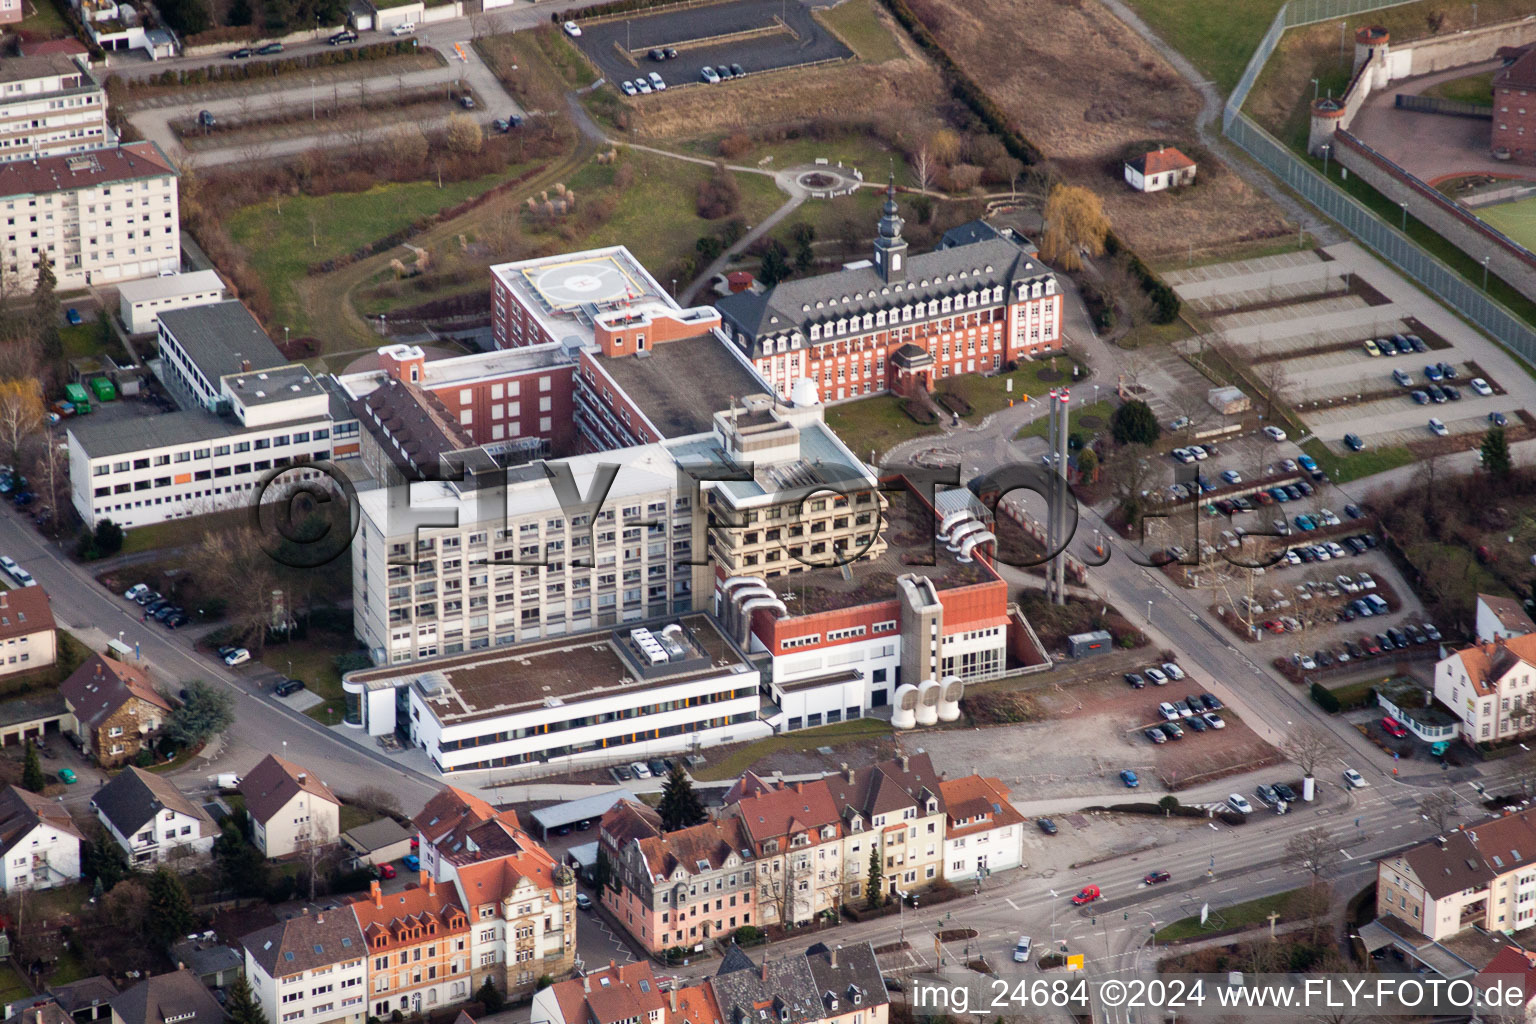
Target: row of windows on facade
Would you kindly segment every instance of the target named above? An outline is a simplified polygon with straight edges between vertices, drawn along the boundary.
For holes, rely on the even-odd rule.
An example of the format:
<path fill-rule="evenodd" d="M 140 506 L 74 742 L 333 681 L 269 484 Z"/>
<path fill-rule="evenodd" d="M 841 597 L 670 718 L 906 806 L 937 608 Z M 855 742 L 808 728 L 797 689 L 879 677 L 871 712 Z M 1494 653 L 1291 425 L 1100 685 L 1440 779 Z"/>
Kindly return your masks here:
<path fill-rule="evenodd" d="M 499 647 L 587 629 L 595 622 L 597 628 L 615 625 L 621 612 L 625 622 L 672 613 L 681 614 L 694 610 L 689 599 L 675 600 L 670 605 L 663 599 L 651 601 L 643 606 L 626 604 L 622 610 L 609 606 L 599 608 L 594 616 L 589 613 L 573 617 L 568 624 L 563 609 L 542 620 L 530 620 L 525 612 L 521 617 L 520 631 L 495 634 L 495 645 Z M 465 642 L 445 642 L 452 638 L 462 637 L 464 616 L 455 621 L 442 623 L 444 642 L 440 651 L 436 642 L 416 649 L 415 658 L 426 658 L 465 653 Z M 409 661 L 413 656 L 410 647 L 394 650 L 402 641 L 396 640 L 391 643 L 390 662 L 395 663 Z M 489 636 L 470 637 L 467 650 L 487 649 L 492 643 Z M 484 616 L 468 616 L 473 631 L 480 632 L 486 628 Z M 496 628 L 501 629 L 515 625 L 509 616 L 497 616 Z M 419 629 L 436 639 L 437 623 L 428 623 Z"/>
<path fill-rule="evenodd" d="M 427 620 L 428 624 L 415 627 L 420 633 L 436 634 L 438 627 L 435 620 L 461 618 L 465 611 L 462 600 L 450 599 L 442 602 L 440 612 L 437 603 L 418 603 L 413 606 L 391 609 L 388 622 L 392 629 L 391 647 L 410 643 L 411 622 Z M 562 602 L 525 608 L 520 611 L 497 614 L 497 628 L 514 624 L 513 615 L 525 628 L 543 625 L 553 627 L 565 623 L 567 611 Z M 472 596 L 468 607 L 470 632 L 482 632 L 488 629 L 487 603 L 484 597 Z M 571 600 L 570 617 L 578 621 L 590 618 L 593 606 L 590 598 L 581 597 Z M 612 614 L 618 609 L 616 593 L 598 594 L 596 609 L 599 615 Z M 689 604 L 687 596 L 691 588 L 687 580 L 678 580 L 673 585 L 677 605 L 686 610 Z M 651 605 L 664 604 L 667 596 L 665 583 L 647 587 L 646 599 Z M 639 588 L 623 590 L 623 607 L 625 611 L 636 610 L 642 603 Z M 463 624 L 444 624 L 444 640 L 462 636 Z M 496 602 L 498 607 L 511 603 L 510 597 L 500 597 Z M 498 644 L 511 642 L 498 637 Z"/>
<path fill-rule="evenodd" d="M 789 650 L 814 645 L 821 642 L 820 632 L 782 639 L 779 646 L 781 650 Z M 860 625 L 836 630 L 829 630 L 826 636 L 828 642 L 864 636 L 867 627 Z M 897 627 L 897 620 L 885 620 L 873 624 L 869 631 L 877 634 L 894 631 Z"/>
<path fill-rule="evenodd" d="M 325 460 L 330 452 L 321 449 L 312 455 L 281 456 L 273 459 L 196 471 L 190 474 L 190 480 L 182 480 L 182 484 L 266 471 L 275 468 L 285 468 L 296 463 L 301 464 L 311 459 Z M 165 476 L 94 488 L 94 496 L 99 497 L 172 487 L 175 477 Z M 181 500 L 203 496 L 199 493 L 190 495 L 181 495 Z M 309 478 L 319 475 L 305 473 L 302 477 Z M 243 489 L 250 489 L 251 485 L 247 483 Z"/>
<path fill-rule="evenodd" d="M 754 696 L 756 692 L 755 688 L 738 688 L 608 712 L 543 723 L 534 726 L 478 735 L 458 740 L 444 740 L 439 745 L 440 751 L 449 752 L 597 725 L 633 719 Z M 420 718 L 414 708 L 413 717 Z"/>
<path fill-rule="evenodd" d="M 299 431 L 292 434 L 283 434 L 272 437 L 191 449 L 185 449 L 172 453 L 99 463 L 92 466 L 92 475 L 97 477 L 112 474 L 188 462 L 193 460 L 237 454 L 296 444 L 307 443 L 311 440 L 325 440 L 330 438 L 330 428 L 319 428 L 312 431 Z"/>
<path fill-rule="evenodd" d="M 558 580 L 547 583 L 544 587 L 524 587 L 516 591 L 498 589 L 515 585 L 510 578 L 497 577 L 495 603 L 498 607 L 515 604 L 519 598 L 522 602 L 537 601 L 558 601 L 566 596 L 566 583 Z M 436 600 L 439 595 L 434 583 L 416 583 L 414 590 L 409 586 L 391 586 L 387 594 L 388 603 L 393 607 L 409 601 Z M 465 581 L 461 579 L 444 579 L 442 595 L 452 600 L 465 589 Z M 646 573 L 649 579 L 663 582 L 667 579 L 669 564 L 650 565 Z M 571 592 L 580 594 L 592 590 L 593 580 L 589 577 L 571 578 Z M 614 573 L 602 573 L 597 578 L 596 585 L 601 590 L 613 590 L 618 586 Z M 467 586 L 471 591 L 488 586 L 486 574 L 468 576 Z M 624 584 L 641 583 L 640 570 L 625 570 Z M 471 595 L 471 608 L 487 606 L 489 595 Z M 684 563 L 674 568 L 681 582 L 688 582 L 684 577 L 690 568 Z M 688 591 L 692 587 L 677 587 L 679 594 Z"/>
<path fill-rule="evenodd" d="M 808 330 L 810 341 L 815 342 L 888 326 L 951 312 L 950 300 L 934 300 L 933 307 L 925 311 L 922 303 L 918 303 L 915 312 L 912 307 L 903 307 L 899 315 L 893 310 L 888 316 L 886 312 L 866 313 L 861 317 L 811 324 Z M 779 338 L 776 346 L 771 338 L 763 342 L 763 353 L 781 352 L 799 348 L 801 344 L 801 335 L 797 332 L 788 338 Z M 1054 305 L 1047 301 L 1040 312 L 1047 316 L 1053 315 Z M 947 320 L 937 328 L 940 332 L 954 329 Z M 977 303 L 973 301 L 967 304 L 973 308 Z M 991 322 L 988 318 L 980 322 Z"/>
<path fill-rule="evenodd" d="M 510 526 L 492 531 L 476 531 L 461 535 L 455 534 L 422 537 L 416 541 L 417 552 L 430 551 L 440 545 L 445 550 L 452 550 L 466 543 L 471 546 L 483 545 L 490 539 L 499 541 L 511 538 L 515 530 Z M 545 532 L 564 532 L 568 525 L 571 530 L 587 529 L 595 518 L 584 514 L 572 517 L 569 521 L 559 516 L 519 523 L 515 531 L 519 540 L 538 534 L 541 523 Z M 643 506 L 647 516 L 665 515 L 668 506 L 666 501 L 652 501 Z M 640 519 L 642 504 L 622 506 L 622 517 L 626 522 Z M 596 513 L 595 523 L 615 522 L 616 514 L 614 508 L 607 508 Z M 691 499 L 687 496 L 680 496 L 673 501 L 674 513 L 685 512 L 691 507 Z M 406 542 L 395 542 L 390 545 L 390 556 L 405 555 L 409 550 Z M 664 529 L 665 524 L 644 520 L 635 525 Z"/>
<path fill-rule="evenodd" d="M 533 763 L 538 763 L 582 753 L 615 748 L 656 739 L 665 738 L 755 721 L 758 713 L 754 710 L 709 720 L 663 727 L 617 737 L 607 737 L 581 744 L 559 746 L 510 754 L 469 763 L 454 763 L 452 771 L 475 771 Z M 433 751 L 432 760 L 439 771 L 445 770 Z"/>
<path fill-rule="evenodd" d="M 119 195 L 132 194 L 137 184 L 137 191 L 149 192 L 153 184 L 156 188 L 169 189 L 173 187 L 173 180 L 169 178 L 157 178 L 111 186 L 103 186 L 99 192 L 104 198 L 113 196 L 113 187 L 119 188 Z M 57 201 L 65 201 L 75 196 L 87 199 L 91 198 L 91 190 L 82 190 L 72 193 L 47 194 L 39 198 L 45 206 Z M 28 209 L 38 207 L 39 196 L 27 199 L 25 204 Z M 13 200 L 6 203 L 5 207 L 7 211 L 16 210 L 19 200 Z"/>

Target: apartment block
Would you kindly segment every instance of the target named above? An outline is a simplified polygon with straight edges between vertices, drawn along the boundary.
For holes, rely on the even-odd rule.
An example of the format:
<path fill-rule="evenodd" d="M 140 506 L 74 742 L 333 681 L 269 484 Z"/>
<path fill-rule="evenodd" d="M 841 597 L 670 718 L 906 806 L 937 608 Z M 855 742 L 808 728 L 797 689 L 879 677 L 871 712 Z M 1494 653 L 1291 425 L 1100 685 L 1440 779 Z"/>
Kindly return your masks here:
<path fill-rule="evenodd" d="M 364 938 L 355 915 L 345 907 L 301 912 L 281 922 L 243 937 L 244 969 L 255 999 L 270 1024 L 362 1024 L 369 1012 L 366 1003 L 367 969 Z"/>
<path fill-rule="evenodd" d="M 0 216 L 4 221 L 0 242 L 0 268 L 16 288 L 31 289 L 36 283 L 39 266 L 51 265 L 59 290 L 82 288 L 91 284 L 110 284 L 178 270 L 181 262 L 178 211 L 178 171 L 153 142 L 137 142 L 82 152 L 0 163 Z"/>
<path fill-rule="evenodd" d="M 367 959 L 368 1016 L 384 1018 L 397 1011 L 407 1015 L 420 1014 L 470 998 L 469 920 L 451 889 L 442 889 L 423 871 L 419 885 L 385 895 L 378 881 L 373 881 L 368 898 L 347 904 L 361 931 Z"/>
<path fill-rule="evenodd" d="M 107 119 L 107 103 L 104 88 L 82 60 L 62 53 L 36 56 L 8 57 L 0 67 L 0 162 L 39 159 L 112 145 L 116 141 Z M 20 3 L 15 3 L 16 19 L 8 18 L 7 2 L 0 0 L 0 23 L 19 19 Z"/>
<path fill-rule="evenodd" d="M 1439 941 L 1474 926 L 1489 932 L 1513 933 L 1536 925 L 1536 861 L 1530 853 L 1536 849 L 1536 809 L 1525 809 L 1500 817 L 1460 826 L 1408 850 L 1377 860 L 1377 916 L 1395 915 L 1431 940 Z"/>

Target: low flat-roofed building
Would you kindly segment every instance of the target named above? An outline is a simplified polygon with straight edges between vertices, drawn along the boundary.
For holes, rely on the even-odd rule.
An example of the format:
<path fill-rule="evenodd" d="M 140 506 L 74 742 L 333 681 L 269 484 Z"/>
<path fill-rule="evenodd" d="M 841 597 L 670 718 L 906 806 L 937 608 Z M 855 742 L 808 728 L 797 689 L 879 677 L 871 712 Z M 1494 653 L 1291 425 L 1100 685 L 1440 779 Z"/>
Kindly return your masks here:
<path fill-rule="evenodd" d="M 212 411 L 224 392 L 221 383 L 223 377 L 278 367 L 289 362 L 272 342 L 257 320 L 240 301 L 229 300 L 207 305 L 167 311 L 159 317 L 159 359 L 156 372 L 180 404 Z"/>
<path fill-rule="evenodd" d="M 380 865 L 403 857 L 411 852 L 411 833 L 392 818 L 384 817 L 349 830 L 341 834 L 341 841 L 344 847 L 353 854 L 359 864 L 366 866 Z"/>
<path fill-rule="evenodd" d="M 738 648 L 703 614 L 520 644 L 409 665 L 352 672 L 343 680 L 344 688 L 361 709 L 361 724 L 372 736 L 396 732 L 397 709 L 408 706 L 410 740 L 425 749 L 435 768 L 446 773 L 524 765 L 610 762 L 759 737 L 771 731 L 760 719 L 756 671 Z"/>
<path fill-rule="evenodd" d="M 206 270 L 152 277 L 126 282 L 119 286 L 119 316 L 129 334 L 157 332 L 159 314 L 172 310 L 219 303 L 227 299 L 229 293 L 217 271 Z"/>

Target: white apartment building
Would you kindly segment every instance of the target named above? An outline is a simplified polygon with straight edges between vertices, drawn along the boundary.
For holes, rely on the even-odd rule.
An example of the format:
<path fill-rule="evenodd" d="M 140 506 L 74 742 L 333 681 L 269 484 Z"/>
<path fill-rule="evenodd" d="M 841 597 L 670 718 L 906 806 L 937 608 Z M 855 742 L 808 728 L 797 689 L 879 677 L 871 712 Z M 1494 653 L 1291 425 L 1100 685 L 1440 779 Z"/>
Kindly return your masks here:
<path fill-rule="evenodd" d="M 1436 700 L 1461 720 L 1460 734 L 1467 743 L 1499 742 L 1536 731 L 1536 633 L 1477 644 L 1452 653 L 1436 664 L 1434 693 Z"/>
<path fill-rule="evenodd" d="M 129 334 L 157 332 L 160 312 L 218 303 L 228 299 L 228 292 L 217 271 L 205 270 L 156 277 L 123 283 L 119 288 L 119 316 Z"/>
<path fill-rule="evenodd" d="M 270 1024 L 362 1024 L 366 1014 L 366 951 L 358 921 L 346 907 L 302 913 L 243 938 L 245 973 L 259 1007 Z"/>
<path fill-rule="evenodd" d="M 164 415 L 126 415 L 127 410 L 107 410 L 71 420 L 67 433 L 73 506 L 88 525 L 106 517 L 126 528 L 247 504 L 273 472 L 315 461 L 356 456 L 358 427 L 345 403 L 300 364 L 287 364 L 240 302 L 169 311 L 160 317 L 160 358 L 152 364 L 164 383 L 188 408 Z M 320 471 L 301 470 L 283 475 L 283 482 L 325 479 Z"/>
<path fill-rule="evenodd" d="M 70 55 L 55 54 L 25 57 L 7 57 L 0 65 L 0 162 L 47 157 L 112 145 L 116 140 L 106 118 L 107 104 L 104 88 L 85 65 Z M 4 5 L 0 3 L 0 22 L 4 21 Z"/>
<path fill-rule="evenodd" d="M 0 269 L 19 289 L 33 288 L 40 264 L 50 262 L 59 291 L 146 277 L 180 269 L 177 170 L 153 142 L 137 142 L 77 153 L 0 163 L 0 216 L 4 221 L 0 241 Z"/>
<path fill-rule="evenodd" d="M 67 810 L 57 802 L 14 786 L 10 786 L 0 792 L 0 855 L 4 861 L 4 869 L 0 876 L 0 885 L 7 894 L 28 889 L 41 889 L 70 884 L 80 878 L 80 847 L 83 837 Z"/>
<path fill-rule="evenodd" d="M 680 492 L 676 463 L 663 445 L 648 446 L 500 469 L 480 450 L 459 453 L 471 467 L 454 479 L 370 490 L 359 494 L 360 526 L 353 540 L 354 631 L 379 665 L 399 663 L 600 628 L 691 609 L 706 569 L 688 563 L 703 542 L 702 519 L 696 519 L 687 489 Z M 619 464 L 601 507 L 563 508 L 550 474 L 565 475 L 579 499 L 594 499 L 603 463 Z"/>
<path fill-rule="evenodd" d="M 974 775 L 939 782 L 947 817 L 944 833 L 943 877 L 951 881 L 984 878 L 996 871 L 1019 867 L 1023 862 L 1025 819 L 1008 801 L 1009 790 L 998 779 Z"/>
<path fill-rule="evenodd" d="M 446 773 L 533 764 L 603 763 L 755 738 L 772 732 L 761 720 L 756 670 L 706 616 L 697 613 L 678 620 L 486 649 L 406 666 L 392 666 L 351 673 L 342 680 L 348 703 L 347 721 L 374 735 L 392 734 L 403 724 L 412 743 L 424 749 L 437 770 Z"/>

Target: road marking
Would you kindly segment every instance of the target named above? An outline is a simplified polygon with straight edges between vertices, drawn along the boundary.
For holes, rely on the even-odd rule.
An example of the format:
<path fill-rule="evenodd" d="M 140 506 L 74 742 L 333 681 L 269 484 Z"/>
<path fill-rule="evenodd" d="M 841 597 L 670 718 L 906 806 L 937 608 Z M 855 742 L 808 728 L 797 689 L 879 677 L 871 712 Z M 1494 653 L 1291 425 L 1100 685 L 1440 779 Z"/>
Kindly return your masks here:
<path fill-rule="evenodd" d="M 1341 848 L 1338 852 L 1348 860 L 1353 860 L 1354 858 L 1346 851 Z"/>
<path fill-rule="evenodd" d="M 1010 898 L 1005 898 L 1005 902 L 1016 912 L 1020 911 L 1022 909 Z"/>

